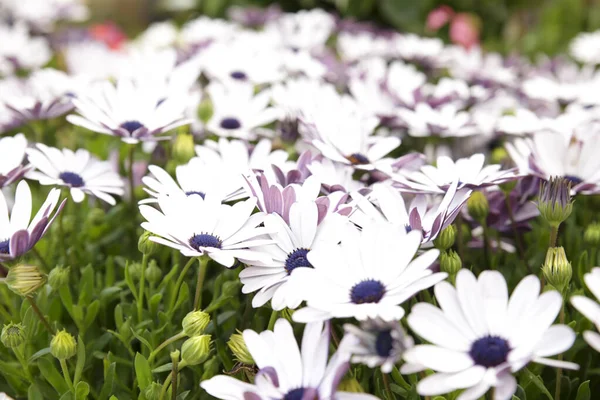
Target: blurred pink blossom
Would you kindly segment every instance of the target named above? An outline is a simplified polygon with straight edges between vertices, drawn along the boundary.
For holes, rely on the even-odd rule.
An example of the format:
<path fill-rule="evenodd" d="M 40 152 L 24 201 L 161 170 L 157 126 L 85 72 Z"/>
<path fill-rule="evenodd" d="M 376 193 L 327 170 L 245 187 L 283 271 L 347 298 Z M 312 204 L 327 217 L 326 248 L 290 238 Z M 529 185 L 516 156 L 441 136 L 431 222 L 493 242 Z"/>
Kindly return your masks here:
<path fill-rule="evenodd" d="M 479 30 L 480 30 L 478 22 L 474 15 L 466 13 L 457 13 L 452 19 L 450 26 L 449 33 L 451 41 L 468 49 L 479 44 Z"/>
<path fill-rule="evenodd" d="M 427 19 L 426 25 L 427 29 L 432 31 L 436 31 L 444 26 L 452 19 L 454 15 L 454 11 L 451 7 L 444 5 L 438 7 L 433 10 L 428 14 Z"/>

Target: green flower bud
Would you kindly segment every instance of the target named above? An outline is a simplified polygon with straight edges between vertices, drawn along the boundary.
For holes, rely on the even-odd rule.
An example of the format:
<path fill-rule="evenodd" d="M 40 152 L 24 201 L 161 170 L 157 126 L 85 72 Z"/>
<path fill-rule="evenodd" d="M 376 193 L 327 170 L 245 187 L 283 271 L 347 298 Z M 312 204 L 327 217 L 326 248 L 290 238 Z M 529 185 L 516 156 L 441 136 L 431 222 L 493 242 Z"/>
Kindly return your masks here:
<path fill-rule="evenodd" d="M 75 225 L 76 223 L 75 216 L 67 214 L 63 215 L 65 216 L 61 216 L 62 220 L 63 229 L 65 234 L 70 234 L 74 232 L 75 230 Z"/>
<path fill-rule="evenodd" d="M 504 147 L 497 147 L 491 152 L 491 156 L 490 161 L 493 164 L 501 164 L 510 157 L 507 151 Z"/>
<path fill-rule="evenodd" d="M 17 265 L 9 270 L 5 281 L 10 290 L 21 296 L 26 296 L 34 292 L 46 283 L 46 276 L 41 272 L 37 266 L 29 265 Z"/>
<path fill-rule="evenodd" d="M 238 362 L 248 365 L 255 364 L 252 356 L 248 350 L 241 332 L 237 331 L 238 333 L 231 335 L 229 340 L 227 344 L 230 349 Z"/>
<path fill-rule="evenodd" d="M 447 252 L 442 252 L 440 256 L 440 270 L 447 273 L 451 277 L 456 275 L 462 267 L 462 262 L 459 256 L 456 252 L 452 250 L 448 250 Z"/>
<path fill-rule="evenodd" d="M 141 276 L 142 267 L 141 263 L 135 262 L 136 263 L 131 263 L 126 266 L 128 270 L 129 275 L 134 279 L 139 280 Z"/>
<path fill-rule="evenodd" d="M 162 384 L 161 384 L 157 382 L 152 382 L 144 391 L 144 395 L 147 400 L 159 400 L 162 388 Z"/>
<path fill-rule="evenodd" d="M 192 311 L 187 314 L 184 318 L 182 322 L 182 327 L 185 334 L 190 337 L 198 336 L 203 334 L 206 328 L 210 321 L 210 316 L 208 313 L 201 311 Z"/>
<path fill-rule="evenodd" d="M 207 359 L 210 353 L 211 349 L 211 335 L 201 335 L 199 336 L 195 336 L 190 338 L 184 342 L 181 348 L 181 356 L 182 360 L 188 365 L 196 365 L 201 363 Z"/>
<path fill-rule="evenodd" d="M 592 246 L 596 246 L 600 245 L 600 223 L 591 223 L 586 229 L 584 235 L 584 239 L 585 243 Z"/>
<path fill-rule="evenodd" d="M 58 266 L 51 270 L 48 276 L 48 282 L 53 289 L 58 289 L 63 286 L 69 284 L 70 274 L 70 267 L 66 267 Z"/>
<path fill-rule="evenodd" d="M 90 210 L 89 210 L 87 215 L 86 222 L 88 224 L 92 226 L 96 226 L 100 225 L 105 222 L 105 218 L 106 218 L 104 210 L 100 208 L 94 208 Z"/>
<path fill-rule="evenodd" d="M 545 261 L 542 267 L 543 273 L 548 283 L 555 287 L 559 292 L 564 293 L 568 287 L 572 276 L 572 268 L 570 263 L 567 258 L 563 247 L 553 247 L 548 249 Z"/>
<path fill-rule="evenodd" d="M 442 251 L 450 249 L 454 245 L 456 236 L 456 227 L 453 225 L 449 225 L 448 227 L 442 230 L 438 236 L 434 241 L 435 247 Z"/>
<path fill-rule="evenodd" d="M 173 159 L 180 164 L 184 164 L 188 162 L 192 158 L 195 156 L 194 139 L 193 135 L 186 133 L 181 133 L 176 136 L 172 151 Z"/>
<path fill-rule="evenodd" d="M 467 208 L 470 216 L 477 221 L 481 223 L 483 221 L 487 218 L 489 211 L 489 204 L 487 199 L 483 193 L 479 191 L 473 193 L 470 197 L 467 202 Z"/>
<path fill-rule="evenodd" d="M 213 105 L 209 98 L 205 98 L 200 104 L 197 110 L 197 114 L 199 119 L 204 123 L 208 122 L 214 113 L 214 110 Z"/>
<path fill-rule="evenodd" d="M 145 231 L 139 238 L 138 243 L 138 248 L 141 253 L 147 256 L 154 254 L 158 248 L 158 244 L 150 240 L 153 235 L 149 231 Z"/>
<path fill-rule="evenodd" d="M 146 267 L 145 276 L 149 283 L 154 284 L 159 283 L 162 279 L 163 275 L 162 271 L 158 266 L 155 260 L 151 260 L 147 268 Z"/>
<path fill-rule="evenodd" d="M 538 208 L 542 216 L 551 226 L 556 228 L 569 217 L 573 208 L 573 204 L 570 193 L 571 187 L 571 182 L 566 179 L 558 177 L 559 178 L 552 178 L 548 181 L 542 182 L 540 189 L 538 200 Z"/>
<path fill-rule="evenodd" d="M 77 352 L 77 343 L 75 338 L 65 330 L 63 330 L 58 332 L 54 335 L 50 344 L 50 351 L 53 356 L 59 360 L 65 360 L 70 358 L 74 356 Z"/>
<path fill-rule="evenodd" d="M 365 393 L 364 389 L 361 386 L 357 379 L 352 377 L 349 377 L 349 378 L 342 380 L 340 384 L 339 385 L 338 384 L 337 391 L 343 392 L 358 393 Z"/>
<path fill-rule="evenodd" d="M 3 327 L 1 334 L 0 339 L 3 345 L 8 348 L 14 348 L 19 346 L 25 341 L 25 337 L 24 328 L 22 324 L 15 324 L 11 322 Z"/>

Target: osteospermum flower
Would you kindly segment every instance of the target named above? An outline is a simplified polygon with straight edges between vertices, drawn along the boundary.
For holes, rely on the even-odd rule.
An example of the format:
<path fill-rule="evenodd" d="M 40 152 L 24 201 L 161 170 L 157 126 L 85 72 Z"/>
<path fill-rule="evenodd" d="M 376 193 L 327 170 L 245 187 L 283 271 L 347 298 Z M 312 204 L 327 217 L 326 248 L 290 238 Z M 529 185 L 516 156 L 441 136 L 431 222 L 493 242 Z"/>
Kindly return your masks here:
<path fill-rule="evenodd" d="M 404 314 L 401 304 L 421 290 L 425 289 L 444 279 L 447 275 L 443 273 L 435 273 L 429 268 L 440 253 L 436 250 L 430 250 L 413 260 L 421 242 L 421 233 L 416 231 L 408 232 L 387 223 L 374 223 L 363 227 L 362 231 L 352 228 L 346 229 L 340 245 L 323 246 L 308 253 L 308 261 L 315 267 L 297 269 L 298 279 L 307 279 L 303 284 L 306 288 L 307 307 L 297 311 L 292 315 L 295 321 L 306 322 L 339 318 L 355 318 L 361 320 L 379 317 L 387 321 L 400 319 Z"/>
<path fill-rule="evenodd" d="M 349 355 L 340 351 L 331 356 L 328 362 L 330 328 L 328 324 L 316 323 L 306 325 L 300 350 L 291 326 L 285 319 L 278 319 L 275 324 L 273 331 L 256 332 L 248 329 L 243 332 L 244 341 L 259 370 L 256 376 L 254 384 L 247 383 L 225 375 L 219 375 L 201 383 L 201 387 L 214 397 L 227 400 L 314 399 L 326 400 L 333 399 L 376 399 L 369 394 L 337 392 L 337 388 L 343 376 L 349 367 L 348 361 Z"/>
<path fill-rule="evenodd" d="M 600 305 L 595 301 L 584 296 L 573 296 L 571 299 L 571 304 L 588 319 L 593 322 L 597 330 L 600 330 Z M 591 272 L 584 275 L 585 282 L 588 288 L 597 299 L 600 299 L 600 268 L 596 267 L 591 270 Z M 600 335 L 598 332 L 590 331 L 583 332 L 583 337 L 588 344 L 597 351 L 600 352 Z"/>
<path fill-rule="evenodd" d="M 32 204 L 32 198 L 30 189 L 28 185 L 25 181 L 21 181 L 17 187 L 14 204 L 9 217 L 9 212 L 6 199 L 0 191 L 0 261 L 4 261 L 11 260 L 24 254 L 32 248 L 44 235 L 58 214 L 62 209 L 66 200 L 61 203 L 57 210 L 53 213 L 59 201 L 60 190 L 56 189 L 52 189 L 44 202 L 34 217 L 31 220 Z"/>
<path fill-rule="evenodd" d="M 18 21 L 12 26 L 0 24 L 0 41 L 3 45 L 0 49 L 0 75 L 12 75 L 18 69 L 38 69 L 48 62 L 52 56 L 51 50 L 47 40 L 42 37 L 34 37 L 30 36 L 28 29 L 22 21 Z"/>
<path fill-rule="evenodd" d="M 348 228 L 348 219 L 338 214 L 325 215 L 326 210 L 319 211 L 317 203 L 313 201 L 302 201 L 293 203 L 289 210 L 289 222 L 284 221 L 278 214 L 270 214 L 265 218 L 264 225 L 271 232 L 270 236 L 273 240 L 273 244 L 261 246 L 257 249 L 271 256 L 272 261 L 266 264 L 258 263 L 252 263 L 240 273 L 240 278 L 243 285 L 242 292 L 249 293 L 259 290 L 252 302 L 254 307 L 260 307 L 271 299 L 271 305 L 274 310 L 280 310 L 286 307 L 292 309 L 297 308 L 304 299 L 307 289 L 296 281 L 294 271 L 299 268 L 313 268 L 307 257 L 308 253 L 323 246 L 336 245 L 340 240 L 344 230 Z"/>
<path fill-rule="evenodd" d="M 414 110 L 406 108 L 399 108 L 397 112 L 399 117 L 408 127 L 408 131 L 409 135 L 417 137 L 427 137 L 431 136 L 448 137 L 462 137 L 474 135 L 478 132 L 476 124 L 472 121 L 469 113 L 465 111 L 461 111 L 453 104 L 446 104 L 437 109 L 432 107 L 426 103 L 418 103 L 414 108 Z"/>
<path fill-rule="evenodd" d="M 477 278 L 469 270 L 461 269 L 456 278 L 456 289 L 446 282 L 437 283 L 434 290 L 440 308 L 427 303 L 419 303 L 413 307 L 408 318 L 408 324 L 415 333 L 431 344 L 418 345 L 406 352 L 403 358 L 410 364 L 407 368 L 414 372 L 416 365 L 437 372 L 418 382 L 417 390 L 421 395 L 432 396 L 451 392 L 458 389 L 467 389 L 459 396 L 459 400 L 475 400 L 484 395 L 490 388 L 494 388 L 494 400 L 509 400 L 518 387 L 513 374 L 532 361 L 561 368 L 578 368 L 577 364 L 546 358 L 567 351 L 576 339 L 573 330 L 565 325 L 552 325 L 562 306 L 562 297 L 557 291 L 548 291 L 540 294 L 540 282 L 536 276 L 528 276 L 519 283 L 509 298 L 506 283 L 502 275 L 496 271 L 485 271 Z"/>
<path fill-rule="evenodd" d="M 27 174 L 28 178 L 39 181 L 43 185 L 53 185 L 68 188 L 73 199 L 77 203 L 83 201 L 87 193 L 112 205 L 117 204 L 112 195 L 124 195 L 123 182 L 119 175 L 113 171 L 112 165 L 108 162 L 99 160 L 90 154 L 87 150 L 79 149 L 74 152 L 69 149 L 61 150 L 38 143 L 35 148 L 26 149 L 29 161 L 35 169 Z"/>
<path fill-rule="evenodd" d="M 160 211 L 148 205 L 140 205 L 140 211 L 146 220 L 142 225 L 144 229 L 158 236 L 152 236 L 151 240 L 178 250 L 186 257 L 198 257 L 206 254 L 215 261 L 229 268 L 233 267 L 236 259 L 246 263 L 253 261 L 258 261 L 266 263 L 270 261 L 270 257 L 264 253 L 253 250 L 254 247 L 267 244 L 272 241 L 265 236 L 268 232 L 264 227 L 258 227 L 264 220 L 265 215 L 261 213 L 252 215 L 256 205 L 256 199 L 249 199 L 232 205 L 222 204 L 218 196 L 208 193 L 203 197 L 199 195 L 186 196 L 185 193 L 173 193 L 169 195 L 159 195 L 158 200 Z"/>
<path fill-rule="evenodd" d="M 22 178 L 25 173 L 31 168 L 23 165 L 23 160 L 27 146 L 27 141 L 25 137 L 21 132 L 13 137 L 5 137 L 0 140 L 0 188 L 8 185 Z"/>
<path fill-rule="evenodd" d="M 193 122 L 185 116 L 188 97 L 184 93 L 168 96 L 160 89 L 160 85 L 136 85 L 132 79 L 121 79 L 114 85 L 108 82 L 103 82 L 92 87 L 72 100 L 79 115 L 71 114 L 66 119 L 73 124 L 81 126 L 95 132 L 120 137 L 123 142 L 133 144 L 143 141 L 152 141 L 165 138 L 158 136 L 178 127 Z"/>

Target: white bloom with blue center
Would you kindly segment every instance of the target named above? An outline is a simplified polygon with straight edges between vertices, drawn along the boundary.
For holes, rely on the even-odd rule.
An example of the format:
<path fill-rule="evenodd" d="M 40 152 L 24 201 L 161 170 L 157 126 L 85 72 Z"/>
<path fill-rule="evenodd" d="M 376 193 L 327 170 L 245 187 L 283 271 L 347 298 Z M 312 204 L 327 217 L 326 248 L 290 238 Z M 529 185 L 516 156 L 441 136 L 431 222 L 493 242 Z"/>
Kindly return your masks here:
<path fill-rule="evenodd" d="M 567 325 L 552 325 L 562 308 L 562 297 L 557 291 L 548 291 L 540 294 L 540 280 L 533 275 L 525 277 L 517 286 L 510 297 L 504 277 L 498 271 L 484 271 L 477 279 L 470 270 L 462 269 L 457 275 L 455 288 L 447 282 L 438 283 L 433 290 L 440 308 L 428 303 L 419 303 L 413 307 L 407 320 L 411 330 L 430 344 L 417 345 L 405 353 L 404 358 L 407 362 L 401 371 L 408 373 L 431 368 L 435 373 L 418 382 L 417 391 L 424 396 L 435 396 L 461 389 L 466 389 L 457 400 L 477 400 L 491 388 L 495 388 L 493 400 L 509 400 L 518 387 L 513 374 L 532 362 L 563 368 L 578 369 L 578 364 L 546 358 L 561 353 L 569 349 L 575 341 L 575 333 Z"/>
<path fill-rule="evenodd" d="M 584 296 L 578 296 L 580 295 L 571 297 L 571 303 L 578 311 L 595 324 L 597 330 L 600 330 L 600 305 L 595 301 Z M 591 272 L 584 275 L 585 282 L 588 288 L 597 299 L 600 299 L 600 268 L 596 267 L 591 270 Z M 584 340 L 593 348 L 600 353 L 600 335 L 598 332 L 590 331 L 584 331 L 583 336 Z"/>
<path fill-rule="evenodd" d="M 121 196 L 124 192 L 122 179 L 113 169 L 112 165 L 108 162 L 98 160 L 86 150 L 80 148 L 74 152 L 68 148 L 61 150 L 38 143 L 35 148 L 26 149 L 29 161 L 36 169 L 28 173 L 27 177 L 38 181 L 43 185 L 50 185 L 69 188 L 72 199 L 77 203 L 83 201 L 87 193 L 112 205 L 116 204 L 113 195 Z"/>
<path fill-rule="evenodd" d="M 405 227 L 398 227 L 385 222 L 367 224 L 361 231 L 356 228 L 345 229 L 341 244 L 323 246 L 308 253 L 308 261 L 315 267 L 297 269 L 298 279 L 306 279 L 302 285 L 307 288 L 307 307 L 293 313 L 293 319 L 298 322 L 308 322 L 340 318 L 355 318 L 359 320 L 379 317 L 386 321 L 399 320 L 405 313 L 400 305 L 420 291 L 430 287 L 446 278 L 447 273 L 436 273 L 430 268 L 439 255 L 439 250 L 429 250 L 413 260 L 421 243 L 421 233 L 417 231 L 406 232 Z"/>
<path fill-rule="evenodd" d="M 260 333 L 248 329 L 243 332 L 244 341 L 259 370 L 255 378 L 254 384 L 247 383 L 225 375 L 218 375 L 202 382 L 200 386 L 211 395 L 219 399 L 230 400 L 272 400 L 276 399 L 287 400 L 317 399 L 322 400 L 373 400 L 378 399 L 370 394 L 338 392 L 337 387 L 349 367 L 349 354 L 341 350 L 329 357 L 329 348 L 330 328 L 329 324 L 317 323 L 305 325 L 301 347 L 299 347 L 290 324 L 286 319 L 278 319 L 275 324 L 273 331 L 264 331 Z"/>

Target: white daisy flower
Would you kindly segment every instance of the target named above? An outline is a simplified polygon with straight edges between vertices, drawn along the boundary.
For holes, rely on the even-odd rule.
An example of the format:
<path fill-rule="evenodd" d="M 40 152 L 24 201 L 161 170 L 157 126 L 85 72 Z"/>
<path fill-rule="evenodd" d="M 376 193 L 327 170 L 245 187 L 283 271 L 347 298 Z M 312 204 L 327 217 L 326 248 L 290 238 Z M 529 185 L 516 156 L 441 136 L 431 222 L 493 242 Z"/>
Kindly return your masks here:
<path fill-rule="evenodd" d="M 0 188 L 7 186 L 22 178 L 23 176 L 31 167 L 23 165 L 23 160 L 25 156 L 25 152 L 27 147 L 27 141 L 25 137 L 21 132 L 13 137 L 5 137 L 0 139 Z"/>
<path fill-rule="evenodd" d="M 344 164 L 338 163 L 326 158 L 319 160 L 315 160 L 308 164 L 307 168 L 314 177 L 330 192 L 338 191 L 351 192 L 362 188 L 366 185 L 364 183 L 353 179 L 354 170 L 351 166 Z"/>
<path fill-rule="evenodd" d="M 262 213 L 252 214 L 256 206 L 256 199 L 249 199 L 232 205 L 222 204 L 219 197 L 208 193 L 204 197 L 197 195 L 187 196 L 183 193 L 173 193 L 169 195 L 159 195 L 158 200 L 159 210 L 147 205 L 140 205 L 140 211 L 146 220 L 142 225 L 144 229 L 158 236 L 150 238 L 156 242 L 178 250 L 186 257 L 198 257 L 205 254 L 217 262 L 229 268 L 233 267 L 236 259 L 245 263 L 256 261 L 267 263 L 271 260 L 269 256 L 253 249 L 257 246 L 268 244 L 272 241 L 264 237 L 269 231 L 263 227 L 257 227 L 263 222 L 265 215 Z"/>
<path fill-rule="evenodd" d="M 413 65 L 404 63 L 400 61 L 395 61 L 389 66 L 385 84 L 386 89 L 397 99 L 403 104 L 408 105 L 413 105 L 415 102 L 415 91 L 421 88 L 426 83 L 427 79 L 426 75 L 420 71 Z"/>
<path fill-rule="evenodd" d="M 303 300 L 308 289 L 295 281 L 294 271 L 298 268 L 314 268 L 308 260 L 307 255 L 310 251 L 337 244 L 341 239 L 344 229 L 348 229 L 349 219 L 338 214 L 325 215 L 325 209 L 320 212 L 316 202 L 312 201 L 300 201 L 292 204 L 289 210 L 289 222 L 284 221 L 282 217 L 277 214 L 270 214 L 265 218 L 264 225 L 271 232 L 270 236 L 275 243 L 259 247 L 258 250 L 269 254 L 273 260 L 267 264 L 258 264 L 252 263 L 240 273 L 240 278 L 243 285 L 242 293 L 250 293 L 259 290 L 253 299 L 252 304 L 256 309 L 271 299 L 271 305 L 274 310 L 281 310 L 286 307 L 292 309 L 297 308 Z"/>
<path fill-rule="evenodd" d="M 405 351 L 414 346 L 414 340 L 409 336 L 405 332 L 401 325 L 398 321 L 387 322 L 380 319 L 370 319 L 361 323 L 360 327 L 349 324 L 344 324 L 344 329 L 346 333 L 340 345 L 342 347 L 352 355 L 351 361 L 354 363 L 361 363 L 367 365 L 370 369 L 380 365 L 382 373 L 390 373 L 395 365 L 400 361 Z"/>
<path fill-rule="evenodd" d="M 205 45 L 215 40 L 225 41 L 229 39 L 233 39 L 241 31 L 241 27 L 234 23 L 220 19 L 215 19 L 204 16 L 202 16 L 185 23 L 181 29 L 180 34 L 180 42 L 189 47 L 192 47 Z"/>
<path fill-rule="evenodd" d="M 271 32 L 281 39 L 283 46 L 298 50 L 300 49 L 308 51 L 321 49 L 335 28 L 335 20 L 332 14 L 320 9 L 313 9 L 311 10 L 301 10 L 295 13 L 286 13 L 273 20 L 268 22 L 265 26 L 265 31 Z"/>
<path fill-rule="evenodd" d="M 548 291 L 540 294 L 540 282 L 533 274 L 523 279 L 515 289 L 509 299 L 506 283 L 502 275 L 496 271 L 485 271 L 477 278 L 468 269 L 461 269 L 456 278 L 456 289 L 446 281 L 435 285 L 435 295 L 441 309 L 429 303 L 419 303 L 413 307 L 408 318 L 408 324 L 415 333 L 431 344 L 418 345 L 404 353 L 404 358 L 409 364 L 406 368 L 413 372 L 417 369 L 431 369 L 437 372 L 418 382 L 417 391 L 423 396 L 434 396 L 460 389 L 466 389 L 457 400 L 475 400 L 483 396 L 491 387 L 495 388 L 493 400 L 509 400 L 518 387 L 513 375 L 531 361 L 561 368 L 578 369 L 577 364 L 546 358 L 567 351 L 575 340 L 575 332 L 565 325 L 552 325 L 562 306 L 562 297 L 557 291 Z"/>
<path fill-rule="evenodd" d="M 112 195 L 122 196 L 124 192 L 122 179 L 113 169 L 112 165 L 108 162 L 99 160 L 84 149 L 79 149 L 74 152 L 69 149 L 61 150 L 38 143 L 35 148 L 26 149 L 28 160 L 35 169 L 27 174 L 28 178 L 36 180 L 43 185 L 52 185 L 69 188 L 72 199 L 77 203 L 83 201 L 86 194 L 94 196 L 112 205 L 117 204 Z"/>
<path fill-rule="evenodd" d="M 446 273 L 435 273 L 429 268 L 438 257 L 439 251 L 430 250 L 413 260 L 421 242 L 421 233 L 416 231 L 409 232 L 387 223 L 374 223 L 366 226 L 360 231 L 354 228 L 346 229 L 340 245 L 323 246 L 319 249 L 311 251 L 307 257 L 313 268 L 301 268 L 296 271 L 299 279 L 306 279 L 305 286 L 312 288 L 306 292 L 307 307 L 293 313 L 293 320 L 300 322 L 307 322 L 339 318 L 355 318 L 359 320 L 380 317 L 385 321 L 398 320 L 405 314 L 400 304 L 422 290 L 430 287 L 447 277 Z"/>
<path fill-rule="evenodd" d="M 571 55 L 578 61 L 584 64 L 588 64 L 593 65 L 600 64 L 600 30 L 593 32 L 580 32 L 571 42 L 569 48 Z"/>
<path fill-rule="evenodd" d="M 37 31 L 41 31 L 48 32 L 52 30 L 57 22 L 62 20 L 75 21 L 82 21 L 88 18 L 89 11 L 84 1 L 80 0 L 48 0 L 40 2 L 39 0 L 2 0 L 0 8 L 16 20 L 25 21 Z"/>
<path fill-rule="evenodd" d="M 127 66 L 128 58 L 126 52 L 112 50 L 105 43 L 94 41 L 85 41 L 67 44 L 62 51 L 67 71 L 71 75 L 91 82 L 93 81 L 118 77 Z"/>
<path fill-rule="evenodd" d="M 415 61 L 420 63 L 431 64 L 435 65 L 437 62 L 444 49 L 444 44 L 442 40 L 438 38 L 430 38 L 424 37 L 414 34 L 404 34 L 396 36 L 394 41 L 396 53 L 404 60 Z"/>
<path fill-rule="evenodd" d="M 268 106 L 271 96 L 268 90 L 264 90 L 255 95 L 254 88 L 250 83 L 226 86 L 213 82 L 206 88 L 213 105 L 213 114 L 205 126 L 207 130 L 219 136 L 243 139 L 254 139 L 256 135 L 256 129 L 275 121 L 279 116 L 278 110 Z"/>
<path fill-rule="evenodd" d="M 53 213 L 59 201 L 60 193 L 60 189 L 52 189 L 48 195 L 45 201 L 38 211 L 35 216 L 31 220 L 32 206 L 32 197 L 30 189 L 26 181 L 21 181 L 17 186 L 14 202 L 9 217 L 9 212 L 6 198 L 2 192 L 0 192 L 0 262 L 11 260 L 24 254 L 32 248 L 44 235 L 56 217 L 61 211 L 64 206 L 66 199 L 61 203 L 57 210 Z"/>
<path fill-rule="evenodd" d="M 337 392 L 337 388 L 342 378 L 349 368 L 349 355 L 341 351 L 337 352 L 328 359 L 330 328 L 329 324 L 315 323 L 306 325 L 303 335 L 301 349 L 297 344 L 292 327 L 286 319 L 278 319 L 275 324 L 273 331 L 256 332 L 248 329 L 243 332 L 244 341 L 259 370 L 253 385 L 225 375 L 219 375 L 202 382 L 200 386 L 212 396 L 226 400 L 267 400 L 278 399 L 299 400 L 303 399 L 372 400 L 377 399 L 369 394 Z"/>
<path fill-rule="evenodd" d="M 0 24 L 0 42 L 2 45 L 0 48 L 0 75 L 11 75 L 15 73 L 17 69 L 26 69 L 33 70 L 38 69 L 48 62 L 52 58 L 52 53 L 49 45 L 46 39 L 42 37 L 34 37 L 30 36 L 29 32 L 23 21 L 18 21 L 12 26 Z"/>
<path fill-rule="evenodd" d="M 339 33 L 337 37 L 336 44 L 337 51 L 341 59 L 347 62 L 351 62 L 360 61 L 372 57 L 390 57 L 393 51 L 392 44 L 392 38 L 365 30 L 355 32 L 344 31 Z"/>
<path fill-rule="evenodd" d="M 597 330 L 600 330 L 600 305 L 595 301 L 584 296 L 577 295 L 579 296 L 572 296 L 570 300 L 572 305 L 582 314 L 594 324 Z M 596 267 L 584 275 L 584 280 L 588 288 L 597 299 L 600 299 L 600 268 Z M 600 335 L 598 332 L 590 331 L 584 331 L 583 336 L 584 340 L 594 349 L 600 353 Z"/>
<path fill-rule="evenodd" d="M 130 79 L 121 79 L 114 85 L 108 82 L 101 82 L 72 100 L 79 115 L 70 114 L 66 119 L 73 124 L 81 126 L 92 131 L 119 137 L 126 143 L 135 144 L 141 141 L 152 141 L 165 138 L 156 136 L 165 133 L 177 127 L 193 122 L 185 116 L 187 105 L 188 96 L 182 93 L 177 96 L 173 95 L 167 97 L 159 85 L 155 87 L 151 85 L 137 85 Z"/>
<path fill-rule="evenodd" d="M 436 109 L 432 108 L 428 103 L 417 103 L 413 110 L 406 108 L 400 108 L 396 111 L 398 116 L 408 127 L 408 134 L 415 137 L 427 137 L 431 136 L 448 137 L 463 137 L 477 134 L 478 130 L 469 113 L 465 111 L 460 111 L 455 104 L 446 104 Z"/>

